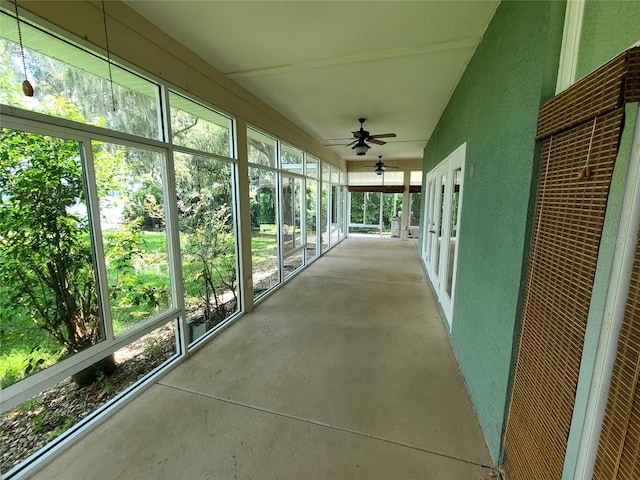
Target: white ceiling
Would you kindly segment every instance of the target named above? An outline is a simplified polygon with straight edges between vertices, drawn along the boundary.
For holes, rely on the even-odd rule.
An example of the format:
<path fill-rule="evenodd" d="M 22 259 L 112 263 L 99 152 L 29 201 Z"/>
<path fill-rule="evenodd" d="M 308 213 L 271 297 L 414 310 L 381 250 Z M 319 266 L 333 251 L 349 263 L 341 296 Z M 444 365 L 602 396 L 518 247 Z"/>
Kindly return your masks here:
<path fill-rule="evenodd" d="M 325 144 L 346 160 L 397 159 L 421 158 L 423 149 L 481 38 L 500 0 L 444 1 L 256 1 L 124 0 L 128 5 L 225 74 Z M 373 145 L 366 156 L 356 157 L 352 149 L 342 146 L 350 142 L 351 132 L 359 128 L 358 117 L 366 117 L 365 129 L 373 134 L 393 132 L 398 135 L 383 146 Z"/>

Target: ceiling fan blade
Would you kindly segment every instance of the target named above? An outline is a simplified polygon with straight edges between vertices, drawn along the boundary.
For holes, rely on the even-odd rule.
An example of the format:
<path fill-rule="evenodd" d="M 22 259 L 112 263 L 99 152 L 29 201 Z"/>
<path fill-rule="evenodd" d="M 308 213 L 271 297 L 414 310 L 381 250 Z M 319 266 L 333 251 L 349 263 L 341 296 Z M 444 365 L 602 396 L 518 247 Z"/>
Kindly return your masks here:
<path fill-rule="evenodd" d="M 373 143 L 380 145 L 384 145 L 387 143 L 385 142 L 371 137 L 367 139 L 368 142 Z"/>
<path fill-rule="evenodd" d="M 395 133 L 387 133 L 383 134 L 380 134 L 370 135 L 369 139 L 370 138 L 393 138 L 397 136 Z"/>
<path fill-rule="evenodd" d="M 357 143 L 358 141 L 359 140 L 355 140 L 350 143 L 346 145 L 345 146 L 345 147 L 349 147 Z"/>

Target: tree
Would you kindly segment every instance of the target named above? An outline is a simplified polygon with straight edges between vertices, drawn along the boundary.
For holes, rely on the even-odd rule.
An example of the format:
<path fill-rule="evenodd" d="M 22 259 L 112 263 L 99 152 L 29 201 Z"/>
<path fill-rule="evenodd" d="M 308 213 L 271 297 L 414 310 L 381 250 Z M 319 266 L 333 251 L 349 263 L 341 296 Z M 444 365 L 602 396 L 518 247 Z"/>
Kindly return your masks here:
<path fill-rule="evenodd" d="M 97 342 L 101 335 L 101 324 L 98 308 L 83 177 L 78 144 L 73 141 L 3 129 L 0 132 L 0 280 L 9 293 L 9 297 L 0 299 L 2 309 L 13 309 L 17 306 L 28 312 L 33 322 L 46 331 L 71 355 Z"/>

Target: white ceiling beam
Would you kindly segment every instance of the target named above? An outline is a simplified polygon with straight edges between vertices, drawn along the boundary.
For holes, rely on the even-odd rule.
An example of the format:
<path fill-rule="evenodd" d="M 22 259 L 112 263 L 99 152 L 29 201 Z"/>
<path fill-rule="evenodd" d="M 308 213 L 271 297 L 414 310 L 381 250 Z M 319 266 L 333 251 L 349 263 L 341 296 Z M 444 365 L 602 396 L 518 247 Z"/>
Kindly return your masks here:
<path fill-rule="evenodd" d="M 266 75 L 279 74 L 325 67 L 373 61 L 408 56 L 419 55 L 468 48 L 476 48 L 482 38 L 479 37 L 472 37 L 452 41 L 431 43 L 401 48 L 334 57 L 288 64 L 263 67 L 225 73 L 226 76 L 232 79 L 236 79 Z"/>

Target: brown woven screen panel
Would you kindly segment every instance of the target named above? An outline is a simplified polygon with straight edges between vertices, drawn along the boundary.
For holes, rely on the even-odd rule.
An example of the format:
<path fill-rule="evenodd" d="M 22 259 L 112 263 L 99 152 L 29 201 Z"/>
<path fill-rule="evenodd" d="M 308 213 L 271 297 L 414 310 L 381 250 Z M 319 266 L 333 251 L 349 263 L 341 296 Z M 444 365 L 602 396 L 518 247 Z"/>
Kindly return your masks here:
<path fill-rule="evenodd" d="M 615 479 L 624 480 L 636 480 L 640 478 L 640 388 L 639 384 L 640 370 L 640 235 L 637 239 L 629 292 L 625 307 L 623 322 L 618 341 L 616 357 L 611 384 L 602 427 L 593 478 L 595 480 Z"/>
<path fill-rule="evenodd" d="M 548 139 L 544 142 L 531 250 L 527 276 L 522 325 L 509 417 L 504 439 L 505 469 L 510 480 L 561 479 L 567 440 L 572 417 L 581 356 L 610 182 L 617 153 L 623 114 L 622 108 L 596 118 L 595 127 L 593 119 Z M 591 148 L 588 163 L 592 175 L 587 179 L 578 180 L 578 172 L 586 166 L 590 144 Z"/>
<path fill-rule="evenodd" d="M 638 47 L 628 51 L 628 73 L 625 82 L 625 102 L 636 102 L 640 101 L 640 47 Z"/>
<path fill-rule="evenodd" d="M 542 139 L 581 123 L 592 119 L 596 116 L 613 109 L 620 105 L 622 93 L 622 87 L 623 77 L 627 70 L 627 53 L 625 52 L 582 79 L 544 104 L 540 109 L 536 139 Z"/>

